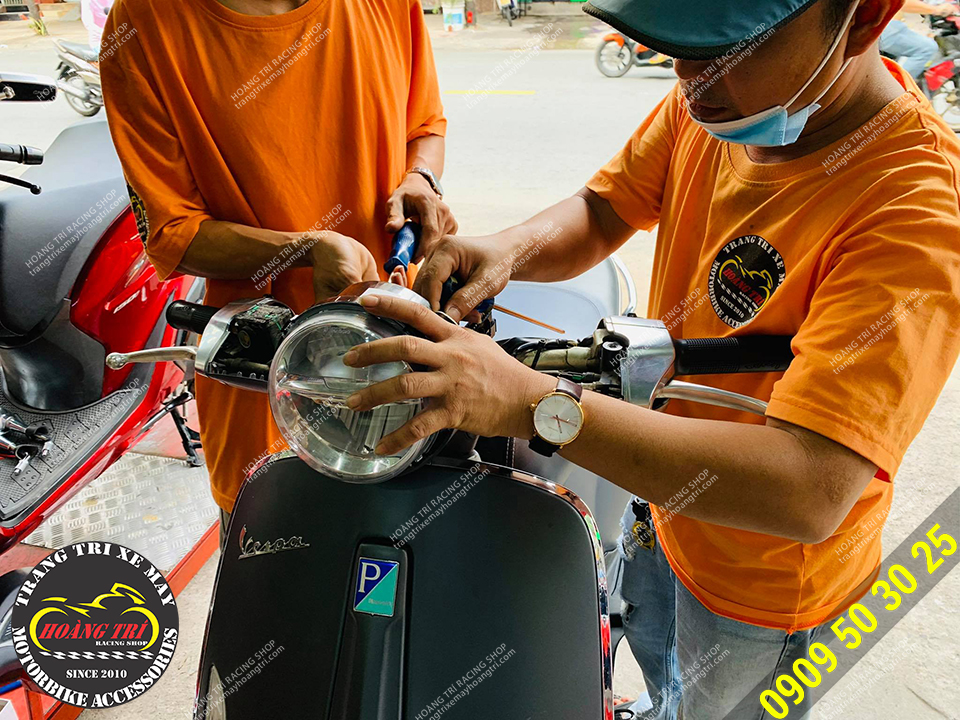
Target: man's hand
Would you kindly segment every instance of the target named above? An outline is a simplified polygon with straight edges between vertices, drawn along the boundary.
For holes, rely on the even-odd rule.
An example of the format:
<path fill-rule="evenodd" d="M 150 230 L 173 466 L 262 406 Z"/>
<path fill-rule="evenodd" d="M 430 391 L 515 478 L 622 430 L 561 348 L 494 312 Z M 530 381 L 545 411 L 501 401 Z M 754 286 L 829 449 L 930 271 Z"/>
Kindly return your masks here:
<path fill-rule="evenodd" d="M 934 14 L 942 17 L 957 14 L 958 11 L 956 6 L 951 3 L 943 3 L 934 6 Z"/>
<path fill-rule="evenodd" d="M 332 231 L 323 231 L 302 236 L 301 241 L 309 246 L 307 256 L 313 269 L 313 279 L 315 298 L 318 302 L 334 296 L 353 283 L 365 281 L 375 281 L 379 279 L 376 261 L 368 249 L 352 238 Z"/>
<path fill-rule="evenodd" d="M 428 254 L 415 279 L 413 290 L 428 300 L 434 309 L 442 309 L 453 319 L 458 322 L 467 316 L 481 301 L 495 296 L 504 289 L 512 274 L 514 259 L 511 252 L 498 236 L 472 238 L 448 235 L 437 244 L 432 253 Z M 452 296 L 445 308 L 439 306 L 443 283 L 452 276 L 456 276 L 462 281 L 460 289 Z"/>
<path fill-rule="evenodd" d="M 532 436 L 532 415 L 528 406 L 553 389 L 556 381 L 523 365 L 508 355 L 489 337 L 449 323 L 419 304 L 389 296 L 367 295 L 359 301 L 369 312 L 406 323 L 422 332 L 425 338 L 404 335 L 355 346 L 343 358 L 344 365 L 363 367 L 378 363 L 402 361 L 427 367 L 429 371 L 408 373 L 370 386 L 349 397 L 346 404 L 352 409 L 361 411 L 405 399 L 430 398 L 427 408 L 401 428 L 382 439 L 375 451 L 379 454 L 392 454 L 444 428 L 458 428 L 484 436 L 502 435 L 528 437 Z"/>
<path fill-rule="evenodd" d="M 400 185 L 387 201 L 388 220 L 385 227 L 386 232 L 393 234 L 399 231 L 407 218 L 417 218 L 422 228 L 417 256 L 412 259 L 415 263 L 430 252 L 443 235 L 457 232 L 458 226 L 449 207 L 440 199 L 426 179 L 418 173 L 408 173 Z"/>

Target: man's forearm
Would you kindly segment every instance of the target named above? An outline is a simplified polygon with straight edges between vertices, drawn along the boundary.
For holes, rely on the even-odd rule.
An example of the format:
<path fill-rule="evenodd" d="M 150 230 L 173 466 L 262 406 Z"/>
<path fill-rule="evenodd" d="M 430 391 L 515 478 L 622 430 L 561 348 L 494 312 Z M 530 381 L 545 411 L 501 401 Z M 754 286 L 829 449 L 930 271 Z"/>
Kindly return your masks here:
<path fill-rule="evenodd" d="M 614 215 L 608 204 L 590 191 L 586 189 L 546 209 L 522 223 L 496 234 L 493 238 L 504 247 L 504 256 L 513 258 L 512 279 L 544 282 L 564 280 L 577 276 L 605 259 L 636 231 Z"/>
<path fill-rule="evenodd" d="M 818 542 L 835 530 L 868 483 L 876 468 L 860 457 L 842 457 L 825 460 L 820 447 L 811 448 L 802 438 L 780 427 L 677 417 L 640 408 L 594 393 L 584 393 L 585 424 L 580 436 L 560 452 L 566 458 L 670 512 L 729 527 L 785 537 L 803 542 Z M 549 377 L 534 393 L 551 389 L 555 382 Z M 523 436 L 532 436 L 532 422 L 528 420 Z M 816 435 L 819 443 L 833 443 Z"/>
<path fill-rule="evenodd" d="M 291 247 L 309 241 L 296 233 L 281 232 L 252 227 L 230 222 L 216 221 L 206 221 L 201 223 L 197 233 L 181 260 L 178 270 L 187 274 L 216 279 L 249 279 L 265 266 L 271 266 L 280 257 L 297 257 L 293 265 L 304 266 L 309 264 L 306 253 L 291 253 Z"/>
<path fill-rule="evenodd" d="M 445 153 L 445 138 L 437 135 L 427 135 L 407 142 L 406 151 L 406 170 L 418 166 L 428 168 L 439 179 L 443 173 Z"/>

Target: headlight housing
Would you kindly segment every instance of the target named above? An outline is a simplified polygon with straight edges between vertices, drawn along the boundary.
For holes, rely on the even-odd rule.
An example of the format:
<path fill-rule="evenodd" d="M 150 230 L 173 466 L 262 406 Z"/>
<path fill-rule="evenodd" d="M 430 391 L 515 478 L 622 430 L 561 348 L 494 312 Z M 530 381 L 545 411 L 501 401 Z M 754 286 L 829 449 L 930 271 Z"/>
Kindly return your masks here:
<path fill-rule="evenodd" d="M 371 315 L 357 302 L 363 295 L 373 293 L 392 294 L 430 307 L 422 297 L 398 285 L 376 282 L 355 284 L 346 289 L 342 295 L 313 307 L 294 321 L 272 361 L 269 377 L 269 397 L 274 418 L 286 441 L 302 460 L 321 473 L 349 482 L 364 483 L 381 482 L 395 476 L 411 465 L 423 452 L 431 438 L 424 438 L 396 455 L 378 456 L 373 450 L 381 439 L 402 426 L 422 410 L 423 401 L 419 399 L 381 406 L 369 411 L 355 412 L 346 407 L 346 397 L 365 387 L 411 371 L 411 367 L 403 362 L 377 364 L 366 368 L 352 368 L 343 364 L 342 357 L 350 348 L 362 343 L 403 334 L 406 330 L 400 323 Z"/>

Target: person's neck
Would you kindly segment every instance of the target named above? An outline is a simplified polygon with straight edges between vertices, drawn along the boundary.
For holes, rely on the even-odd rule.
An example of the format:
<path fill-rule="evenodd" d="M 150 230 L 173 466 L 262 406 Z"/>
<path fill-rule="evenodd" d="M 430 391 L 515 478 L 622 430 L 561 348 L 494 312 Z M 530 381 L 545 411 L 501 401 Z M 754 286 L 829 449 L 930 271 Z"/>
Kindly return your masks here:
<path fill-rule="evenodd" d="M 863 125 L 889 103 L 902 95 L 906 91 L 886 68 L 878 53 L 874 56 L 861 56 L 851 63 L 844 75 L 849 74 L 849 79 L 842 85 L 846 78 L 842 77 L 838 80 L 839 92 L 818 111 L 812 115 L 804 131 L 795 143 L 781 147 L 768 147 L 746 146 L 746 154 L 753 162 L 765 164 L 784 162 L 808 155 L 837 142 Z"/>
<path fill-rule="evenodd" d="M 216 0 L 229 9 L 242 14 L 265 16 L 282 14 L 296 9 L 310 0 Z"/>

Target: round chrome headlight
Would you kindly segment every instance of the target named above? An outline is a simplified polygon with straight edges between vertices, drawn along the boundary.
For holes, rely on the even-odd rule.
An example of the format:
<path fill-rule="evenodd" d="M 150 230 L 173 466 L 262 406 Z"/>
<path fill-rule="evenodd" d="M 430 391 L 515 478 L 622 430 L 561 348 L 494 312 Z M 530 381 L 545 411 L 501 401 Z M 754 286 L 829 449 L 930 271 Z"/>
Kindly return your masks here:
<path fill-rule="evenodd" d="M 270 368 L 269 391 L 272 413 L 284 438 L 299 457 L 319 472 L 348 482 L 367 483 L 382 482 L 400 473 L 418 458 L 429 438 L 423 439 L 395 455 L 377 455 L 374 450 L 381 439 L 404 425 L 422 409 L 422 399 L 380 406 L 370 411 L 356 412 L 346 407 L 346 399 L 357 390 L 412 370 L 405 362 L 376 364 L 367 368 L 352 368 L 343 364 L 342 357 L 352 346 L 401 334 L 404 330 L 399 323 L 371 315 L 357 302 L 366 293 L 389 293 L 429 306 L 422 297 L 403 287 L 386 283 L 360 283 L 347 288 L 342 295 L 314 307 L 299 316 L 278 349 Z"/>

